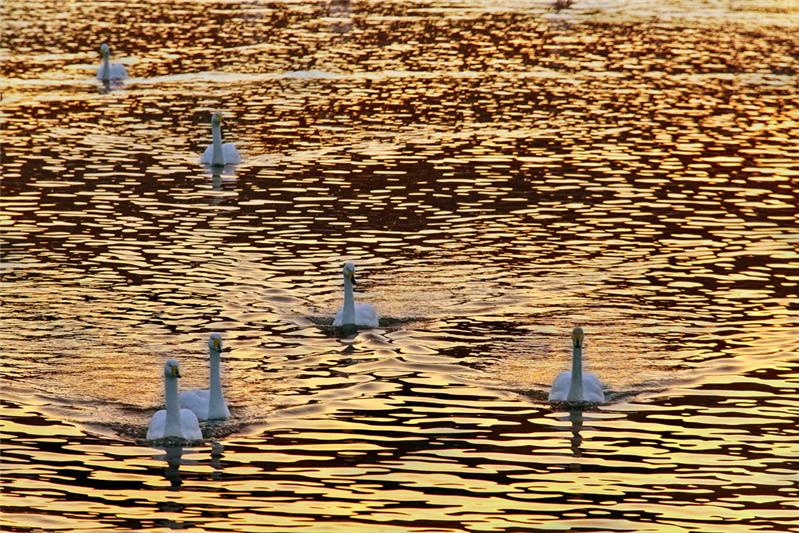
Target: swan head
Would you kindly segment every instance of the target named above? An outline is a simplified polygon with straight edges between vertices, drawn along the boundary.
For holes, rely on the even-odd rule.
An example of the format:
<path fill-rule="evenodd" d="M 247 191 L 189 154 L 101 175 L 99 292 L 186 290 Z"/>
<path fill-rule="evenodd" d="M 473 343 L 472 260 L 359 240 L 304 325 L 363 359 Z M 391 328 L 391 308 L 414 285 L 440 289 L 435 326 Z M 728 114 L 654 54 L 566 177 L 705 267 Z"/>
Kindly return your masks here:
<path fill-rule="evenodd" d="M 211 120 L 212 126 L 217 127 L 221 125 L 222 123 L 222 117 L 221 113 L 215 111 L 212 115 Z"/>
<path fill-rule="evenodd" d="M 572 332 L 573 344 L 574 348 L 582 348 L 583 343 L 584 339 L 584 330 L 580 327 L 575 327 Z"/>
<path fill-rule="evenodd" d="M 106 43 L 102 43 L 104 44 L 101 44 L 100 49 L 101 56 L 105 58 L 110 56 L 110 48 Z"/>
<path fill-rule="evenodd" d="M 344 264 L 342 269 L 343 275 L 345 280 L 349 280 L 353 285 L 356 285 L 355 274 L 355 266 L 350 260 Z"/>
<path fill-rule="evenodd" d="M 166 361 L 164 368 L 164 372 L 165 378 L 170 379 L 176 379 L 181 377 L 179 371 L 179 366 L 177 361 L 173 359 L 170 359 Z"/>
<path fill-rule="evenodd" d="M 211 333 L 208 343 L 209 349 L 211 352 L 215 352 L 217 353 L 221 352 L 222 348 L 222 338 L 221 334 L 217 333 Z"/>

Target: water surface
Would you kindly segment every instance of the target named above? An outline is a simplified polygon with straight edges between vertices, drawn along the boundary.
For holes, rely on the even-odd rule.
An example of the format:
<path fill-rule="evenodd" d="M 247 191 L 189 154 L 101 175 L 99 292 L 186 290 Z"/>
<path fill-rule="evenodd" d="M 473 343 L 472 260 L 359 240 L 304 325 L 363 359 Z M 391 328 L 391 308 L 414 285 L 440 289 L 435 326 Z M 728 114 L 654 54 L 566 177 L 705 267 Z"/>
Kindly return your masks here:
<path fill-rule="evenodd" d="M 2 527 L 13 531 L 202 528 L 219 531 L 718 531 L 799 531 L 799 359 L 796 330 L 799 325 L 799 119 L 797 86 L 799 10 L 795 2 L 575 2 L 565 10 L 535 1 L 309 2 L 9 2 L 0 6 L 3 36 L 2 327 Z M 223 332 L 226 393 L 234 418 L 210 428 L 202 446 L 154 448 L 142 441 L 149 418 L 162 402 L 161 367 L 166 356 L 181 360 L 184 388 L 202 387 L 208 378 L 205 345 L 210 331 Z M 606 383 L 609 404 L 585 413 L 554 411 L 546 401 L 549 384 L 568 365 L 571 327 L 580 324 L 587 332 L 586 365 Z M 358 263 L 358 299 L 373 303 L 384 317 L 381 327 L 341 340 L 325 327 L 341 300 L 341 262 Z M 198 165 L 214 109 L 225 112 L 224 136 L 243 152 L 244 163 L 215 176 Z M 93 79 L 100 41 L 107 41 L 132 77 L 107 91 Z"/>

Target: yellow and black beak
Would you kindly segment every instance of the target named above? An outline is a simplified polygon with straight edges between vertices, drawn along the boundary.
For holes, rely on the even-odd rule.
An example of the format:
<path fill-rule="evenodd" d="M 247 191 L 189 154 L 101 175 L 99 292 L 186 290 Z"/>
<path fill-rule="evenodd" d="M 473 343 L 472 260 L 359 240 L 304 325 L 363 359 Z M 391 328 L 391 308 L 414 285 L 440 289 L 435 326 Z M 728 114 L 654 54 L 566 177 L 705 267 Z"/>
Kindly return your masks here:
<path fill-rule="evenodd" d="M 181 377 L 179 372 L 179 368 L 177 366 L 173 366 L 171 367 L 172 373 L 172 377 L 179 378 Z"/>
<path fill-rule="evenodd" d="M 215 350 L 217 351 L 221 351 L 221 343 L 220 339 L 216 338 L 214 338 L 213 341 L 213 345 Z"/>
<path fill-rule="evenodd" d="M 575 328 L 573 332 L 573 343 L 575 348 L 582 348 L 583 343 L 584 339 L 584 333 L 582 328 Z"/>
<path fill-rule="evenodd" d="M 355 273 L 354 271 L 350 271 L 349 274 L 349 278 L 352 284 L 355 285 L 356 285 Z"/>

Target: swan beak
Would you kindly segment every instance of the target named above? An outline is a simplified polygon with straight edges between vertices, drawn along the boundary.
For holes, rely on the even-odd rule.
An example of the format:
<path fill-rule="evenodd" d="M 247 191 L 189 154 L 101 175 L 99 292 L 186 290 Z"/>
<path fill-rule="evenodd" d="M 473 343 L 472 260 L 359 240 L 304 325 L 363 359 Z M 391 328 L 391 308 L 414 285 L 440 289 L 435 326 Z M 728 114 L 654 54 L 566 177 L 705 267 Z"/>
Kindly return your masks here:
<path fill-rule="evenodd" d="M 581 327 L 576 327 L 573 331 L 573 342 L 575 348 L 582 348 L 584 337 L 584 332 Z"/>
<path fill-rule="evenodd" d="M 219 339 L 215 338 L 213 341 L 214 349 L 217 351 L 221 351 L 221 343 Z"/>
<path fill-rule="evenodd" d="M 349 276 L 352 284 L 355 285 L 357 284 L 356 281 L 354 272 L 350 272 Z"/>
<path fill-rule="evenodd" d="M 172 373 L 173 377 L 177 378 L 181 378 L 178 367 L 174 367 L 173 365 L 172 369 Z"/>

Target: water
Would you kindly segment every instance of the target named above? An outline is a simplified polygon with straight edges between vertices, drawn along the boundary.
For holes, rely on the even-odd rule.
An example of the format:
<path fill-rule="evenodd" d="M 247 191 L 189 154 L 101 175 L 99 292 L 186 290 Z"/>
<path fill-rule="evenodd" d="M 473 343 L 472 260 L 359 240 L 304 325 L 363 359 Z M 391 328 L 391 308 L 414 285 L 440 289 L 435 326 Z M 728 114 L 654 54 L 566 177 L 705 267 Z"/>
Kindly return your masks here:
<path fill-rule="evenodd" d="M 345 2 L 9 2 L 2 4 L 3 53 L 2 314 L 2 527 L 13 531 L 204 528 L 219 531 L 718 531 L 799 531 L 799 360 L 796 331 L 799 324 L 799 114 L 796 107 L 799 10 L 795 2 L 578 2 L 558 11 L 548 2 L 505 1 Z M 209 427 L 202 446 L 153 448 L 142 441 L 150 415 L 163 403 L 161 368 L 166 356 L 181 360 L 182 388 L 203 387 L 207 379 L 206 336 L 222 331 L 225 388 L 234 419 Z M 569 363 L 570 329 L 579 323 L 587 330 L 586 365 L 605 381 L 609 404 L 585 413 L 554 411 L 546 401 L 550 383 Z M 358 300 L 373 303 L 384 317 L 380 328 L 341 340 L 327 327 L 341 299 L 341 263 L 349 258 L 358 264 Z M 224 135 L 243 152 L 244 164 L 213 177 L 196 163 L 209 140 L 212 110 L 225 112 Z M 93 78 L 102 40 L 132 76 L 107 92 Z"/>

